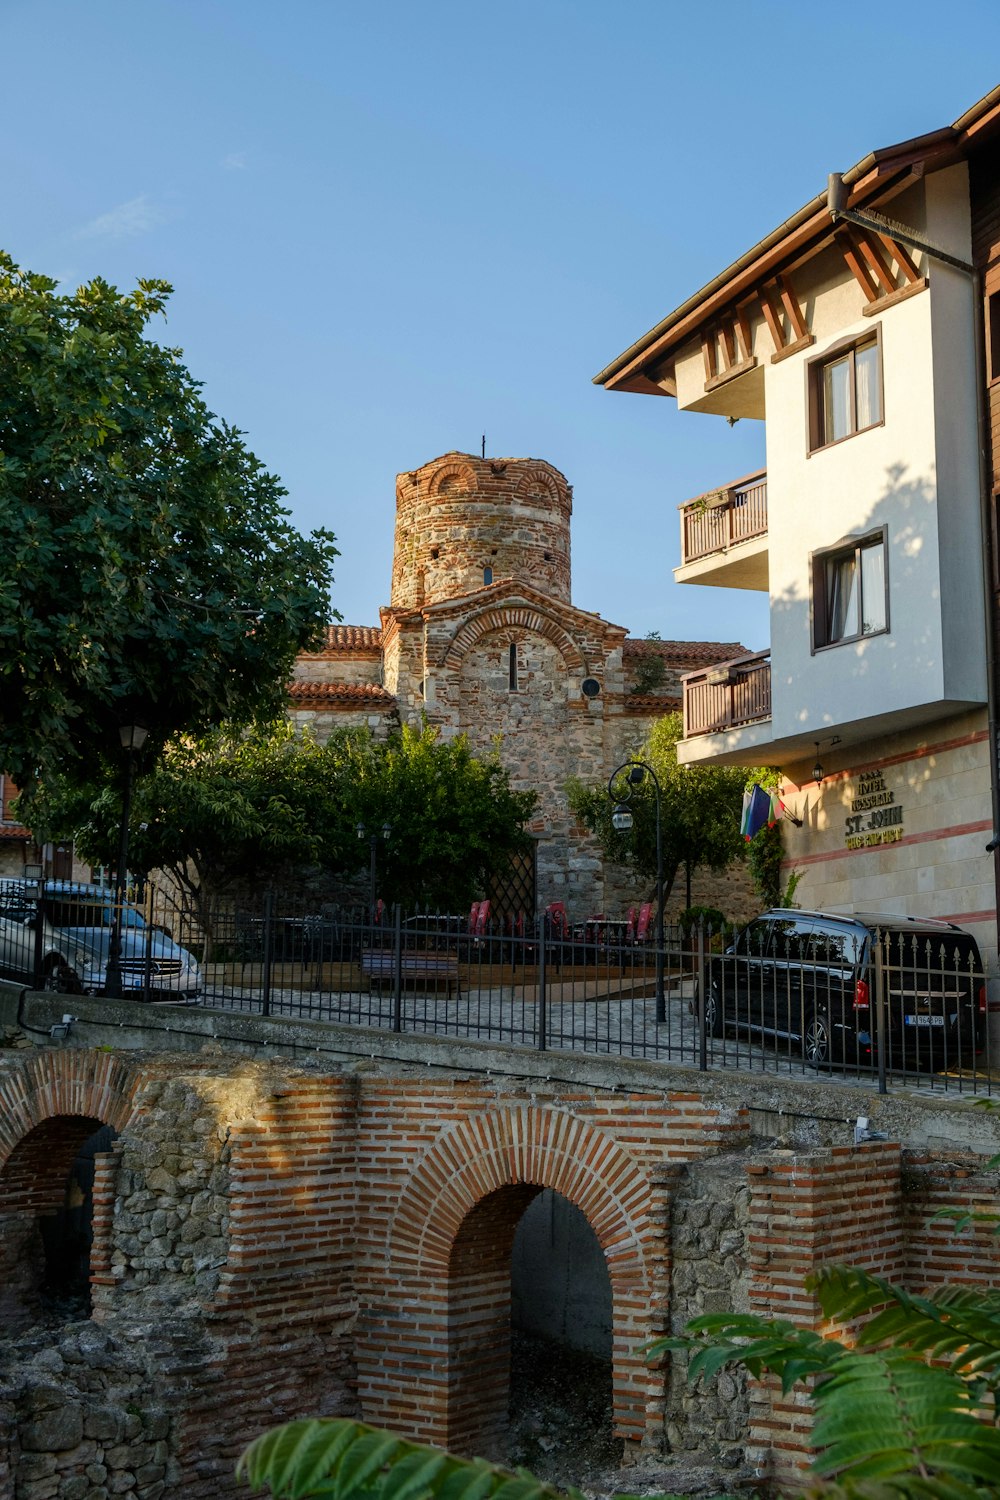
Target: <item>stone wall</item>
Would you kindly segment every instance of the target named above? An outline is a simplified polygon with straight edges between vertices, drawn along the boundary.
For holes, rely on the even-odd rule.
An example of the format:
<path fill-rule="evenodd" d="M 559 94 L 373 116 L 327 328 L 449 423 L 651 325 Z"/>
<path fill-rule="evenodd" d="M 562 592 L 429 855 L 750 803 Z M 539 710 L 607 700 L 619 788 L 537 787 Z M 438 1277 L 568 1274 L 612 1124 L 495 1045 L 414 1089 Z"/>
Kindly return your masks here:
<path fill-rule="evenodd" d="M 0 1345 L 0 1475 L 17 1473 L 16 1500 L 106 1500 L 102 1493 L 193 1500 L 236 1494 L 232 1470 L 242 1446 L 265 1427 L 299 1414 L 353 1414 L 467 1451 L 495 1450 L 503 1440 L 514 1233 L 531 1200 L 547 1187 L 578 1208 L 599 1246 L 611 1292 L 616 1433 L 630 1447 L 758 1467 L 791 1482 L 808 1459 L 809 1413 L 798 1394 L 785 1398 L 767 1383 L 688 1391 L 680 1364 L 651 1369 L 640 1355 L 642 1343 L 704 1311 L 746 1307 L 818 1324 L 803 1278 L 826 1261 L 861 1264 L 919 1290 L 956 1277 L 997 1284 L 1000 1244 L 982 1225 L 956 1241 L 937 1208 L 992 1205 L 998 1178 L 977 1156 L 921 1149 L 906 1156 L 895 1142 L 804 1148 L 751 1135 L 746 1078 L 690 1080 L 683 1072 L 573 1058 L 508 1056 L 507 1068 L 545 1068 L 536 1078 L 494 1073 L 471 1045 L 401 1041 L 427 1054 L 423 1065 L 372 1057 L 334 1067 L 227 1055 L 216 1040 L 200 1056 L 44 1048 L 0 1057 L 0 1267 L 33 1255 L 36 1215 L 58 1200 L 76 1135 L 103 1121 L 119 1134 L 94 1160 L 93 1322 L 46 1329 L 33 1324 L 33 1279 L 5 1284 L 6 1329 Z M 798 1085 L 776 1116 L 812 1140 L 831 1134 L 830 1113 L 859 1108 L 854 1096 Z M 939 1135 L 945 1123 L 939 1101 L 926 1130 Z M 317 1030 L 300 1026 L 300 1054 Z"/>
<path fill-rule="evenodd" d="M 471 592 L 496 578 L 527 578 L 553 600 L 570 601 L 570 524 L 573 494 L 564 476 L 550 464 L 534 459 L 481 459 L 469 454 L 450 453 L 398 478 L 396 526 L 391 601 L 394 609 L 411 609 Z"/>

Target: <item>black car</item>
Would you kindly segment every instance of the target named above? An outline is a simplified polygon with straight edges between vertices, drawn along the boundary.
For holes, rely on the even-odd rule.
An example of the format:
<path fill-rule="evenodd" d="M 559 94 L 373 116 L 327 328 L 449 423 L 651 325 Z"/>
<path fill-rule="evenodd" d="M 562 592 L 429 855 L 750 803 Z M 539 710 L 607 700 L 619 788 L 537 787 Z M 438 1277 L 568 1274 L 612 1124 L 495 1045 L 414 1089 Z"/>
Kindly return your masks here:
<path fill-rule="evenodd" d="M 983 965 L 975 938 L 956 924 L 878 913 L 833 914 L 816 911 L 772 909 L 750 922 L 724 954 L 709 959 L 705 1007 L 705 1028 L 717 1037 L 729 1032 L 760 1036 L 798 1050 L 808 1063 L 818 1068 L 832 1061 L 875 1066 L 881 1049 L 888 1067 L 941 1069 L 972 1064 L 984 1045 L 987 1002 Z"/>

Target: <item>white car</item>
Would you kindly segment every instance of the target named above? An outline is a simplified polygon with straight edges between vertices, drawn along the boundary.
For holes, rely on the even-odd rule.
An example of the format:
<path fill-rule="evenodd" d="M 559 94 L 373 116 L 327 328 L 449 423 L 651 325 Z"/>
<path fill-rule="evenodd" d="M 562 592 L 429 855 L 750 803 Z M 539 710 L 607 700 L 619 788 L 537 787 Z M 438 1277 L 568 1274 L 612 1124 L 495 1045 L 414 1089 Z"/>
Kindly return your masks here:
<path fill-rule="evenodd" d="M 55 881 L 45 884 L 40 952 L 43 988 L 100 994 L 104 992 L 114 919 L 114 892 L 100 886 Z M 150 928 L 137 908 L 125 904 L 122 913 L 119 966 L 122 996 L 161 1002 L 199 1003 L 203 984 L 197 959 L 160 928 Z M 39 902 L 20 882 L 9 882 L 0 892 L 0 973 L 31 983 L 34 979 L 38 940 Z"/>

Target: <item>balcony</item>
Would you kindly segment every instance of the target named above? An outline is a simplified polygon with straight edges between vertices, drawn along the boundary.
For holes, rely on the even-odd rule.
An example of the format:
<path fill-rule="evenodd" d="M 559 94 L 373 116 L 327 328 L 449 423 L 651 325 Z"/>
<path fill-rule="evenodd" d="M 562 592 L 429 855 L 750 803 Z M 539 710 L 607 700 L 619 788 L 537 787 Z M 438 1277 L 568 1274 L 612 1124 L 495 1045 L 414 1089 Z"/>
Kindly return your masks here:
<path fill-rule="evenodd" d="M 680 506 L 681 546 L 681 566 L 674 571 L 676 581 L 766 590 L 768 586 L 768 528 L 766 471 L 760 471 L 732 484 L 708 493 Z"/>
<path fill-rule="evenodd" d="M 770 651 L 764 651 L 715 665 L 709 669 L 687 674 L 683 679 L 683 705 L 684 739 L 717 733 L 767 721 L 771 719 L 771 686 Z"/>

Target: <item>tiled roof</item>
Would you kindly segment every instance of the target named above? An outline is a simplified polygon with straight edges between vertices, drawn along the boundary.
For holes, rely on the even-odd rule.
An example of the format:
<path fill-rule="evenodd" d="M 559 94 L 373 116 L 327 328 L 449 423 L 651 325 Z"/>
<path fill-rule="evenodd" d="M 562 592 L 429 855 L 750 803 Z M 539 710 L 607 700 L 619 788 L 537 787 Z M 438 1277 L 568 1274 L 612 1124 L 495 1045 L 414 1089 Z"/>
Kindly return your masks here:
<path fill-rule="evenodd" d="M 294 705 L 299 707 L 314 706 L 332 707 L 337 706 L 353 707 L 366 706 L 378 708 L 395 707 L 395 697 L 384 688 L 376 684 L 314 682 L 298 680 L 288 685 L 288 694 Z"/>
<path fill-rule="evenodd" d="M 661 716 L 681 710 L 682 700 L 675 696 L 626 693 L 622 699 L 624 712 L 643 715 L 654 714 Z"/>
<path fill-rule="evenodd" d="M 635 638 L 629 638 L 624 643 L 623 658 L 659 656 L 668 662 L 678 666 L 693 666 L 710 665 L 747 654 L 747 648 L 739 643 L 652 640 Z"/>
<path fill-rule="evenodd" d="M 0 828 L 0 840 L 21 841 L 30 840 L 32 836 L 29 829 L 19 824 L 13 823 L 1 823 Z"/>
<path fill-rule="evenodd" d="M 382 633 L 379 627 L 368 627 L 349 625 L 332 625 L 327 628 L 324 645 L 317 651 L 300 653 L 305 657 L 323 655 L 335 652 L 340 653 L 371 652 L 377 653 L 381 650 Z"/>

